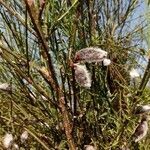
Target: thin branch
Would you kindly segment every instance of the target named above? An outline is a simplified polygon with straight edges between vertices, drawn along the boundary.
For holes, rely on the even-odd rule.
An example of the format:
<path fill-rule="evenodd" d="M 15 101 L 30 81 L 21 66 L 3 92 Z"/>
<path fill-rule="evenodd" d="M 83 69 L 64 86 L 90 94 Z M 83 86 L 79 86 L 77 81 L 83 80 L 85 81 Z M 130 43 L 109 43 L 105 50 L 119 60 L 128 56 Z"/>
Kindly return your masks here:
<path fill-rule="evenodd" d="M 149 57 L 148 63 L 146 69 L 144 73 L 144 75 L 141 81 L 141 83 L 139 87 L 139 93 L 142 93 L 146 86 L 150 78 L 150 59 Z"/>
<path fill-rule="evenodd" d="M 42 45 L 46 54 L 47 63 L 49 67 L 48 66 L 48 71 L 49 71 L 51 78 L 52 76 L 53 81 L 52 85 L 53 83 L 56 85 L 53 85 L 57 88 L 55 89 L 59 88 L 58 82 L 56 76 L 56 75 L 53 64 L 51 58 L 49 51 L 49 48 L 43 33 L 40 26 L 38 22 L 38 19 L 36 17 L 36 9 L 32 4 L 32 8 L 30 7 L 27 0 L 24 0 L 26 4 L 28 12 L 29 12 L 29 15 L 31 19 L 34 26 L 34 27 L 39 39 L 39 43 L 40 41 Z M 57 90 L 56 92 L 58 92 Z"/>
<path fill-rule="evenodd" d="M 5 2 L 2 0 L 0 0 L 0 4 L 4 6 L 11 15 L 15 16 L 18 20 L 18 22 L 19 20 L 24 27 L 26 26 L 26 25 L 25 21 L 20 14 L 7 5 L 6 2 Z M 29 27 L 27 27 L 30 32 L 35 36 L 37 36 L 33 29 L 28 26 Z"/>

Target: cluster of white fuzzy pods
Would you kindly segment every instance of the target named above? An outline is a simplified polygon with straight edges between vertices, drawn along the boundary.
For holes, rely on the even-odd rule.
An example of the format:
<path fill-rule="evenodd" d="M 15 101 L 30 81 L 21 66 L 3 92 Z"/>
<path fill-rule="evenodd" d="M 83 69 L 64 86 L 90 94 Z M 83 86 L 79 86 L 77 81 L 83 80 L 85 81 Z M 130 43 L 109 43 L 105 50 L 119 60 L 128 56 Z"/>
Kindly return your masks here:
<path fill-rule="evenodd" d="M 106 58 L 107 56 L 107 52 L 99 48 L 89 47 L 90 48 L 85 48 L 80 50 L 77 52 L 76 52 L 74 60 L 75 63 L 73 65 L 75 72 L 75 78 L 77 83 L 81 86 L 86 88 L 90 88 L 91 86 L 91 75 L 88 71 L 86 67 L 83 63 L 92 63 L 103 62 L 103 65 L 106 66 L 110 65 L 111 62 L 110 59 Z M 143 139 L 146 135 L 148 131 L 148 119 L 149 121 L 147 114 L 146 116 L 145 113 L 146 113 L 150 111 L 150 105 L 146 105 L 142 106 L 138 106 L 135 113 L 138 114 L 143 114 L 145 115 L 142 115 L 142 118 L 140 122 L 134 132 L 132 136 L 134 142 L 138 142 Z M 131 78 L 135 78 L 139 77 L 139 76 L 138 72 L 134 69 L 133 68 L 130 72 L 130 74 Z M 87 146 L 89 147 L 85 147 L 85 149 L 91 149 L 91 147 Z"/>
<path fill-rule="evenodd" d="M 107 66 L 111 63 L 110 59 L 108 59 L 106 58 L 108 53 L 105 51 L 99 48 L 91 47 L 86 48 L 82 49 L 77 52 L 76 52 L 74 60 L 76 62 L 73 65 L 75 72 L 75 78 L 77 83 L 81 86 L 86 88 L 90 88 L 91 86 L 91 75 L 88 71 L 85 65 L 79 64 L 82 63 L 92 63 L 103 62 L 104 67 L 105 66 Z"/>
<path fill-rule="evenodd" d="M 137 106 L 136 111 L 135 109 L 135 114 L 138 115 L 142 115 L 142 118 L 140 122 L 136 128 L 132 136 L 132 138 L 134 142 L 138 142 L 140 141 L 147 135 L 148 131 L 148 120 L 150 119 L 147 113 L 149 113 L 150 111 L 150 105 L 144 105 L 142 106 Z"/>
<path fill-rule="evenodd" d="M 12 149 L 19 150 L 19 148 L 18 143 L 17 145 L 14 141 L 14 138 L 12 134 L 10 133 L 6 133 L 4 137 L 3 138 L 3 147 L 6 149 Z M 24 143 L 28 138 L 28 132 L 26 131 L 24 131 L 21 135 L 20 137 L 21 143 Z"/>

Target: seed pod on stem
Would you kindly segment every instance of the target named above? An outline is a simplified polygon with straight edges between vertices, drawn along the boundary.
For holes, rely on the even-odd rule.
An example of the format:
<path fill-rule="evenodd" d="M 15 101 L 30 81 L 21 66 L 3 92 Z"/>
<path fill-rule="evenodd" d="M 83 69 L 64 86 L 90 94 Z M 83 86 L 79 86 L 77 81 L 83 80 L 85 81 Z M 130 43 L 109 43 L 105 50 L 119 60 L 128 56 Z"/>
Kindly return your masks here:
<path fill-rule="evenodd" d="M 142 120 L 141 121 L 137 127 L 132 137 L 133 137 L 133 141 L 136 142 L 138 142 L 144 138 L 147 134 L 148 130 L 148 127 L 147 118 L 148 120 L 147 116 L 143 116 Z"/>
<path fill-rule="evenodd" d="M 99 48 L 91 47 L 87 47 L 89 48 L 84 48 L 80 50 L 77 52 L 76 52 L 74 61 L 77 62 L 86 62 L 90 63 L 95 62 L 100 62 L 104 60 L 104 58 L 108 57 L 107 56 L 107 52 Z"/>
<path fill-rule="evenodd" d="M 20 138 L 22 143 L 23 143 L 27 140 L 28 136 L 28 132 L 26 131 L 25 131 L 21 134 Z"/>
<path fill-rule="evenodd" d="M 103 65 L 106 66 L 110 65 L 111 64 L 111 60 L 106 58 L 103 60 Z"/>
<path fill-rule="evenodd" d="M 130 74 L 130 77 L 134 79 L 135 78 L 139 77 L 140 76 L 137 70 L 136 69 L 132 69 L 129 74 Z"/>
<path fill-rule="evenodd" d="M 11 85 L 7 83 L 4 83 L 0 84 L 0 90 L 8 92 L 10 92 L 12 89 Z"/>
<path fill-rule="evenodd" d="M 77 83 L 81 86 L 85 87 L 86 88 L 90 88 L 91 86 L 91 76 L 87 69 L 86 70 L 86 66 L 84 65 L 77 64 L 73 64 L 73 65 L 75 72 L 75 78 Z"/>
<path fill-rule="evenodd" d="M 150 112 L 150 105 L 142 105 L 144 106 L 140 105 L 142 106 L 137 106 L 137 108 L 135 110 L 135 114 L 141 114 L 145 113 Z"/>
<path fill-rule="evenodd" d="M 4 148 L 8 149 L 9 148 L 12 146 L 13 140 L 13 135 L 8 133 L 6 133 L 3 139 L 3 144 Z"/>

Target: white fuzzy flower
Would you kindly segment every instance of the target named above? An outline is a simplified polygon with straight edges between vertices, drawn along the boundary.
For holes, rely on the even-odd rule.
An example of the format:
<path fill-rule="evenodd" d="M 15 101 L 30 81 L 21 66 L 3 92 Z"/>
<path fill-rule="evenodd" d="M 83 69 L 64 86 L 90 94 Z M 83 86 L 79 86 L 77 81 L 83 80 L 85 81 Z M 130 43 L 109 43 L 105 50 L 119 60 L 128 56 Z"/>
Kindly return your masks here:
<path fill-rule="evenodd" d="M 20 138 L 22 143 L 26 142 L 24 141 L 27 140 L 28 136 L 28 133 L 29 132 L 25 131 L 21 134 Z"/>
<path fill-rule="evenodd" d="M 145 111 L 149 111 L 150 109 L 150 105 L 145 105 L 141 107 L 143 108 L 142 109 Z"/>
<path fill-rule="evenodd" d="M 6 133 L 3 139 L 3 146 L 6 148 L 12 147 L 11 146 L 13 142 L 13 135 L 8 133 Z"/>
<path fill-rule="evenodd" d="M 130 74 L 131 78 L 135 78 L 139 77 L 139 74 L 136 69 L 132 69 L 130 72 Z"/>
<path fill-rule="evenodd" d="M 141 140 L 146 136 L 148 131 L 148 127 L 147 118 L 145 117 L 143 118 L 142 119 L 140 123 L 137 127 L 133 135 L 133 139 L 135 142 L 139 142 Z"/>
<path fill-rule="evenodd" d="M 86 150 L 97 150 L 91 145 L 85 145 L 84 148 Z"/>
<path fill-rule="evenodd" d="M 91 47 L 87 47 L 89 48 L 84 48 L 80 50 L 77 52 L 76 51 L 75 58 L 75 62 L 86 62 L 90 63 L 95 62 L 99 62 L 103 61 L 103 59 L 107 57 L 107 52 L 99 48 Z"/>
<path fill-rule="evenodd" d="M 91 87 L 91 76 L 87 69 L 86 70 L 86 66 L 84 65 L 74 64 L 73 67 L 74 65 L 75 72 L 75 76 L 76 82 L 80 85 L 84 87 L 89 88 Z"/>
<path fill-rule="evenodd" d="M 142 106 L 137 106 L 136 111 L 135 109 L 135 114 L 140 114 L 145 113 L 150 111 L 150 105 L 144 105 Z"/>
<path fill-rule="evenodd" d="M 110 65 L 111 64 L 111 60 L 106 58 L 103 60 L 103 65 L 106 66 Z"/>
<path fill-rule="evenodd" d="M 6 91 L 10 91 L 11 89 L 11 85 L 7 83 L 4 83 L 0 84 L 0 90 Z"/>

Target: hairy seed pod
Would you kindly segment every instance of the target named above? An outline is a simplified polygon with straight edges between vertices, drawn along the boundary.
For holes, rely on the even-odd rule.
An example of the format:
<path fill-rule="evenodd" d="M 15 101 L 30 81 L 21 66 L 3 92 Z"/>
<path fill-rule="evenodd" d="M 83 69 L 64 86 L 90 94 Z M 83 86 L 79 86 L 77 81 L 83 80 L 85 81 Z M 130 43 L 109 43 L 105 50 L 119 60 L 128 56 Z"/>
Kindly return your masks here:
<path fill-rule="evenodd" d="M 132 137 L 133 137 L 133 141 L 135 142 L 139 142 L 141 140 L 147 135 L 148 129 L 147 117 L 145 116 L 144 116 L 139 124 L 136 129 Z"/>
<path fill-rule="evenodd" d="M 111 60 L 106 58 L 103 60 L 103 65 L 106 66 L 110 65 L 111 64 Z"/>
<path fill-rule="evenodd" d="M 135 110 L 135 114 L 141 114 L 145 113 L 150 112 L 150 105 L 144 105 L 142 106 L 137 106 L 137 108 Z"/>
<path fill-rule="evenodd" d="M 75 77 L 76 81 L 79 85 L 84 87 L 89 88 L 91 87 L 91 76 L 87 69 L 86 70 L 86 66 L 85 65 L 73 64 L 73 65 L 75 72 Z"/>
<path fill-rule="evenodd" d="M 3 139 L 3 145 L 5 149 L 6 147 L 6 149 L 10 148 L 13 142 L 13 135 L 8 133 L 6 133 Z"/>
<path fill-rule="evenodd" d="M 28 136 L 28 132 L 26 131 L 25 131 L 21 134 L 20 138 L 22 143 L 23 143 L 27 140 Z"/>
<path fill-rule="evenodd" d="M 95 62 L 99 62 L 103 61 L 103 59 L 107 57 L 107 52 L 99 48 L 91 47 L 87 47 L 89 48 L 84 48 L 80 50 L 77 52 L 76 51 L 75 58 L 75 62 L 86 62 L 90 63 Z"/>
<path fill-rule="evenodd" d="M 129 74 L 130 74 L 131 79 L 132 78 L 136 78 L 140 76 L 137 70 L 136 69 L 132 69 Z"/>
<path fill-rule="evenodd" d="M 12 90 L 11 85 L 7 83 L 4 83 L 0 84 L 0 90 L 9 92 L 10 91 Z"/>

